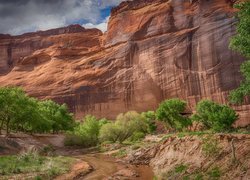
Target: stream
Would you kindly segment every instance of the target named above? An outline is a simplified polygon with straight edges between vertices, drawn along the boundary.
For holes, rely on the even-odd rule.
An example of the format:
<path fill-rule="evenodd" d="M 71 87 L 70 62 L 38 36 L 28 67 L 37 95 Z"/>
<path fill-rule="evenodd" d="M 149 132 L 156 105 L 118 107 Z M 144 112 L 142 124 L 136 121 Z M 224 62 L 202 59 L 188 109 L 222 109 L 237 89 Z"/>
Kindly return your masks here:
<path fill-rule="evenodd" d="M 98 153 L 85 153 L 80 150 L 70 150 L 68 151 L 64 151 L 59 153 L 60 155 L 69 156 L 76 158 L 88 163 L 93 169 L 93 171 L 77 179 L 90 180 L 99 180 L 108 179 L 118 172 L 126 172 L 130 175 L 132 171 L 134 175 L 130 177 L 128 177 L 122 174 L 120 177 L 124 177 L 121 179 L 142 180 L 152 180 L 154 176 L 153 172 L 151 167 L 144 165 L 138 165 L 140 166 L 132 165 L 128 164 L 107 155 L 102 154 Z M 116 179 L 118 178 L 113 178 Z"/>
<path fill-rule="evenodd" d="M 146 180 L 152 180 L 154 175 L 151 168 L 148 166 L 143 165 L 137 166 L 124 164 L 120 162 L 117 162 L 114 158 L 105 156 L 106 155 L 98 154 L 87 154 L 79 157 L 84 161 L 89 163 L 94 169 L 94 171 L 86 175 L 83 179 L 92 180 L 96 180 L 108 178 L 119 170 L 126 168 L 128 168 L 131 170 L 135 171 L 139 176 L 138 177 L 134 177 L 131 179 Z"/>

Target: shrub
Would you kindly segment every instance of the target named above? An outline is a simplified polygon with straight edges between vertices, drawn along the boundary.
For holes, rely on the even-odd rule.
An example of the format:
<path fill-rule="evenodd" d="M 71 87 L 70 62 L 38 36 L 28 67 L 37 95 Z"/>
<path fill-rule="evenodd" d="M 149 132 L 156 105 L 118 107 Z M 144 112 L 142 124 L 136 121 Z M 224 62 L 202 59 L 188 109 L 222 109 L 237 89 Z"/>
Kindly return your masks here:
<path fill-rule="evenodd" d="M 83 120 L 83 122 L 78 124 L 74 129 L 73 132 L 69 133 L 66 137 L 65 141 L 65 145 L 69 145 L 70 146 L 74 145 L 86 147 L 89 147 L 97 145 L 99 141 L 98 142 L 99 133 L 100 129 L 103 124 L 103 121 L 98 121 L 98 119 L 96 119 L 96 117 L 89 115 L 87 115 Z"/>
<path fill-rule="evenodd" d="M 157 127 L 155 122 L 156 118 L 155 112 L 153 111 L 147 111 L 149 112 L 144 112 L 141 114 L 142 116 L 145 120 L 148 125 L 148 132 L 150 133 L 154 133 L 156 131 Z"/>
<path fill-rule="evenodd" d="M 180 113 L 183 113 L 185 110 L 186 106 L 186 102 L 179 99 L 171 99 L 163 102 L 160 105 L 156 112 L 156 115 L 158 119 L 166 123 L 169 127 L 174 129 L 177 130 L 183 130 L 181 129 L 188 127 L 190 124 L 191 126 L 191 120 L 187 117 L 184 116 Z"/>
<path fill-rule="evenodd" d="M 201 122 L 206 128 L 211 129 L 217 132 L 219 132 L 231 129 L 233 123 L 237 120 L 238 116 L 235 111 L 228 106 L 226 105 L 221 105 L 209 100 L 203 100 L 199 102 L 196 108 L 196 115 L 195 113 L 192 117 L 193 120 Z"/>
<path fill-rule="evenodd" d="M 101 142 L 109 141 L 114 143 L 114 142 L 118 141 L 120 132 L 120 129 L 114 124 L 116 123 L 109 123 L 104 125 L 103 125 L 101 129 L 100 130 L 100 135 L 99 137 Z"/>
<path fill-rule="evenodd" d="M 145 133 L 141 132 L 134 132 L 133 134 L 129 139 L 130 141 L 135 142 L 139 141 L 143 139 L 144 139 L 145 135 Z"/>
<path fill-rule="evenodd" d="M 144 119 L 139 113 L 132 111 L 130 112 L 126 112 L 128 113 L 118 115 L 115 122 L 106 124 L 101 128 L 99 137 L 101 141 L 110 141 L 114 142 L 118 141 L 121 143 L 128 139 L 136 132 L 141 132 L 145 134 L 148 130 L 148 126 Z"/>

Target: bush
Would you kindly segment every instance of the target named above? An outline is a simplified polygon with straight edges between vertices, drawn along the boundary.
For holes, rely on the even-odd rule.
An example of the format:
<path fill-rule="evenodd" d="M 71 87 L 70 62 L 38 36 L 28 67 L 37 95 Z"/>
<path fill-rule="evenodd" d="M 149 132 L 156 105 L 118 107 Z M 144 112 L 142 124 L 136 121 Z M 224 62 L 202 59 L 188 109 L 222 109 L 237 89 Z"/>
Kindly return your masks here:
<path fill-rule="evenodd" d="M 136 132 L 140 132 L 144 133 L 144 134 L 148 132 L 148 126 L 143 117 L 138 113 L 136 112 L 132 111 L 130 112 L 126 112 L 128 113 L 118 115 L 115 122 L 106 124 L 101 128 L 99 137 L 102 142 L 105 141 L 110 141 L 115 142 L 119 141 L 121 143 L 128 139 Z"/>
<path fill-rule="evenodd" d="M 107 142 L 105 141 L 113 142 L 113 143 L 117 141 L 118 141 L 120 132 L 120 129 L 114 124 L 116 123 L 109 123 L 104 125 L 103 125 L 101 129 L 100 128 L 100 133 L 99 138 L 101 142 Z"/>
<path fill-rule="evenodd" d="M 191 125 L 191 120 L 187 117 L 184 116 L 180 113 L 183 113 L 185 110 L 186 106 L 186 102 L 179 99 L 171 99 L 163 102 L 160 105 L 156 112 L 157 119 L 158 119 L 166 123 L 169 127 L 174 129 L 177 130 L 182 130 L 190 125 Z"/>
<path fill-rule="evenodd" d="M 153 111 L 147 111 L 149 112 L 144 112 L 141 114 L 145 120 L 148 125 L 148 132 L 150 133 L 154 133 L 156 131 L 157 127 L 155 122 L 156 118 L 155 112 Z"/>
<path fill-rule="evenodd" d="M 146 133 L 141 132 L 134 132 L 133 135 L 128 139 L 132 142 L 134 142 L 141 141 L 143 138 L 144 140 L 145 134 Z"/>
<path fill-rule="evenodd" d="M 217 132 L 226 131 L 224 130 L 229 130 L 232 128 L 232 124 L 237 120 L 238 116 L 235 111 L 228 106 L 226 105 L 221 105 L 209 100 L 203 100 L 199 102 L 196 108 L 196 115 L 195 113 L 192 117 L 193 120 L 201 122 L 207 129 L 211 129 Z"/>
<path fill-rule="evenodd" d="M 98 144 L 98 139 L 99 133 L 102 123 L 103 125 L 103 121 L 102 121 L 99 122 L 96 118 L 96 117 L 89 115 L 87 115 L 83 120 L 83 122 L 79 124 L 74 129 L 70 134 L 68 134 L 65 140 L 65 145 L 75 145 L 79 146 L 88 147 L 94 146 Z"/>

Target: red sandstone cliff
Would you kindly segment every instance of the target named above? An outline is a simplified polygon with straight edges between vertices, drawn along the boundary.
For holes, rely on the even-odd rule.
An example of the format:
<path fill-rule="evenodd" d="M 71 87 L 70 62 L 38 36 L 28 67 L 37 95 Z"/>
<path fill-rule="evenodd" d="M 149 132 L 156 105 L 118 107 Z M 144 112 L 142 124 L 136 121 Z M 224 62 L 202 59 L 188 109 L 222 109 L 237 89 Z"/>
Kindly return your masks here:
<path fill-rule="evenodd" d="M 187 100 L 189 104 L 189 111 L 193 110 L 197 102 L 203 98 L 209 98 L 225 104 L 228 92 L 238 86 L 241 79 L 239 71 L 239 66 L 245 59 L 228 49 L 229 39 L 235 32 L 236 21 L 231 1 L 225 0 L 194 0 L 190 1 L 176 0 L 135 0 L 122 3 L 112 10 L 107 32 L 103 35 L 98 29 L 87 30 L 77 25 L 43 32 L 30 33 L 19 36 L 0 35 L 0 82 L 2 86 L 11 85 L 23 86 L 29 94 L 41 98 L 51 98 L 59 102 L 65 102 L 78 117 L 88 113 L 113 118 L 119 113 L 131 110 L 143 111 L 156 108 L 161 101 L 167 98 L 178 97 Z M 250 105 L 236 107 L 241 116 L 240 125 L 249 124 Z"/>

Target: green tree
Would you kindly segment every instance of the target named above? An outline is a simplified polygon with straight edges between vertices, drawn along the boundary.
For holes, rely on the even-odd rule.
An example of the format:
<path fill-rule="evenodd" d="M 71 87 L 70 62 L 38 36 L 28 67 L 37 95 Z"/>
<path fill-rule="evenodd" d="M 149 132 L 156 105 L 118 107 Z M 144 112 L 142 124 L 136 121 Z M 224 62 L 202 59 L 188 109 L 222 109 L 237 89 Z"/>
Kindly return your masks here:
<path fill-rule="evenodd" d="M 12 126 L 16 126 L 17 122 L 20 122 L 20 117 L 23 115 L 21 106 L 19 105 L 25 104 L 27 100 L 26 96 L 24 92 L 21 88 L 17 88 L 8 87 L 4 88 L 0 88 L 0 120 L 1 118 L 0 132 L 5 126 L 7 135 L 11 132 L 9 131 L 14 127 Z"/>
<path fill-rule="evenodd" d="M 26 95 L 24 91 L 20 88 L 14 87 L 5 87 L 0 89 L 0 134 L 3 129 L 6 129 L 7 136 L 12 130 L 18 131 L 34 133 L 35 132 L 41 132 L 39 133 L 49 132 L 53 129 L 53 132 L 61 130 L 67 130 L 72 128 L 74 124 L 73 117 L 68 111 L 66 105 L 60 105 L 50 100 L 44 101 L 39 101 L 38 99 L 32 98 Z"/>
<path fill-rule="evenodd" d="M 28 132 L 32 133 L 35 132 L 39 132 L 43 133 L 44 132 L 48 132 L 51 128 L 50 122 L 49 122 L 44 118 L 44 114 L 41 113 L 39 107 L 39 102 L 37 99 L 26 96 L 25 100 L 21 100 L 22 103 L 19 104 L 18 107 L 20 110 L 16 111 L 18 112 L 17 114 L 19 115 L 17 119 L 18 120 L 17 125 L 18 125 L 16 129 L 17 130 L 24 132 Z"/>
<path fill-rule="evenodd" d="M 41 114 L 45 117 L 43 119 L 49 127 L 50 125 L 51 127 L 51 131 L 52 129 L 53 133 L 57 132 L 61 130 L 68 130 L 73 129 L 74 123 L 73 115 L 70 113 L 68 111 L 66 104 L 60 105 L 51 100 L 47 100 L 39 102 L 39 106 L 40 114 Z M 46 127 L 44 126 L 45 129 L 43 130 L 46 130 Z"/>
<path fill-rule="evenodd" d="M 196 115 L 195 113 L 192 117 L 193 120 L 201 122 L 207 129 L 211 129 L 217 132 L 221 132 L 226 130 L 230 130 L 232 128 L 232 124 L 236 121 L 238 117 L 235 111 L 228 106 L 226 105 L 221 105 L 214 102 L 210 100 L 202 100 L 197 104 L 196 111 Z"/>
<path fill-rule="evenodd" d="M 230 44 L 230 48 L 239 52 L 248 59 L 241 65 L 241 69 L 240 70 L 244 78 L 240 85 L 240 87 L 235 90 L 231 92 L 229 97 L 231 102 L 234 103 L 242 103 L 244 99 L 244 97 L 249 95 L 250 93 L 250 1 L 244 1 L 246 2 L 241 2 L 235 5 L 236 8 L 239 9 L 237 16 L 239 20 L 239 22 L 237 26 L 237 34 L 231 40 Z"/>
<path fill-rule="evenodd" d="M 172 99 L 170 99 L 163 102 L 160 105 L 156 112 L 156 118 L 164 122 L 171 128 L 177 130 L 182 130 L 182 129 L 187 127 L 192 124 L 191 120 L 189 118 L 182 115 L 184 112 L 186 108 L 186 102 L 176 98 Z"/>

